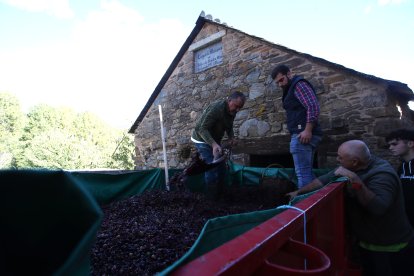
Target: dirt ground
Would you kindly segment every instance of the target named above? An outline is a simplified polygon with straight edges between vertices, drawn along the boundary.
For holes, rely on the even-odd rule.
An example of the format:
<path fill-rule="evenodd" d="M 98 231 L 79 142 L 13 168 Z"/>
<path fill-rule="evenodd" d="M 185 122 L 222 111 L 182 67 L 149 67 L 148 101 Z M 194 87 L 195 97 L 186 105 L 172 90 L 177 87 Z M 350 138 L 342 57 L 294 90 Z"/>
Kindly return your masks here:
<path fill-rule="evenodd" d="M 278 180 L 277 183 L 264 183 L 259 186 L 238 186 L 226 187 L 220 199 L 211 199 L 202 194 L 179 190 L 173 191 L 161 191 L 155 190 L 120 201 L 102 207 L 104 218 L 91 255 L 91 275 L 152 275 L 165 269 L 187 252 L 194 243 L 207 220 L 212 218 L 234 214 L 267 209 L 272 208 L 285 203 L 284 193 L 293 190 L 293 183 L 283 180 Z"/>

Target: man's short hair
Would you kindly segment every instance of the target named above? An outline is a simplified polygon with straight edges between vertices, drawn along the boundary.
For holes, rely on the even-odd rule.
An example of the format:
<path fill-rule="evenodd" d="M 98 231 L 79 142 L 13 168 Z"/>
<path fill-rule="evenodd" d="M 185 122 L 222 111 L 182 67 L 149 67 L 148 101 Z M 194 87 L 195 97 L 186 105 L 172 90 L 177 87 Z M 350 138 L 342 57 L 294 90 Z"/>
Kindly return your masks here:
<path fill-rule="evenodd" d="M 241 98 L 244 104 L 246 100 L 246 96 L 241 92 L 239 91 L 235 91 L 231 93 L 228 97 L 229 100 L 233 100 L 239 98 Z"/>
<path fill-rule="evenodd" d="M 274 68 L 271 74 L 271 78 L 274 80 L 276 76 L 280 73 L 284 75 L 285 75 L 290 71 L 289 67 L 283 64 L 281 65 L 279 65 Z"/>
<path fill-rule="evenodd" d="M 398 129 L 393 131 L 386 136 L 386 142 L 388 142 L 395 139 L 396 140 L 403 140 L 414 141 L 414 129 L 413 129 L 401 128 L 403 129 Z"/>

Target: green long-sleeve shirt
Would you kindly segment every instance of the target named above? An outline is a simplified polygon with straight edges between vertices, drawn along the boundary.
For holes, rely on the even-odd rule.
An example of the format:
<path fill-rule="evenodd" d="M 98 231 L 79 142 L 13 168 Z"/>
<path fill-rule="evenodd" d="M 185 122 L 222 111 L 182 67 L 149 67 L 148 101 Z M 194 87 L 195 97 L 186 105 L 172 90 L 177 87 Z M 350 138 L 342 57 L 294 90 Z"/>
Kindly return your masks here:
<path fill-rule="evenodd" d="M 197 122 L 195 128 L 192 133 L 192 137 L 196 140 L 200 141 L 205 142 L 211 146 L 215 140 L 219 145 L 226 131 L 228 138 L 233 138 L 234 135 L 233 130 L 233 123 L 235 116 L 230 113 L 228 107 L 227 100 L 221 100 L 212 103 L 206 108 Z"/>

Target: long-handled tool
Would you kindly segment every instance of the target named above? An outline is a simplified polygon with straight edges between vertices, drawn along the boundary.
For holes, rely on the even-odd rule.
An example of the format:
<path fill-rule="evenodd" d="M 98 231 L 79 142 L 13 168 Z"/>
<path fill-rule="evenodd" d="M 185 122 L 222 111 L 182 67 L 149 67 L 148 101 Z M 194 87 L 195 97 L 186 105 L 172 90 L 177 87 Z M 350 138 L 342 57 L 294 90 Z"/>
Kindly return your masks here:
<path fill-rule="evenodd" d="M 230 148 L 223 148 L 223 154 L 219 158 L 215 159 L 210 163 L 206 163 L 202 158 L 201 160 L 199 153 L 197 152 L 194 154 L 192 160 L 188 166 L 181 172 L 175 175 L 170 179 L 169 184 L 172 187 L 176 187 L 179 189 L 185 189 L 185 185 L 184 185 L 186 181 L 188 176 L 191 176 L 200 174 L 210 170 L 216 167 L 227 160 L 231 153 Z"/>

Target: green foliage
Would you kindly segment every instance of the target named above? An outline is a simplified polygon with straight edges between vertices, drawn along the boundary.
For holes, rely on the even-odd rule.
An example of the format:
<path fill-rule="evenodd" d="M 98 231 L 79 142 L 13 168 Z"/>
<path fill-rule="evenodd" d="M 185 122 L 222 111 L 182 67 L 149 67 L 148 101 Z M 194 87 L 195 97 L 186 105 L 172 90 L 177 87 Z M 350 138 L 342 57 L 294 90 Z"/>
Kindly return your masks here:
<path fill-rule="evenodd" d="M 40 104 L 32 108 L 27 115 L 27 122 L 24 129 L 24 133 L 22 139 L 26 141 L 30 140 L 41 133 L 53 129 L 65 129 L 71 132 L 76 131 L 75 126 L 73 126 L 73 122 L 77 116 L 75 112 L 70 109 L 66 108 L 55 108 L 44 104 Z"/>
<path fill-rule="evenodd" d="M 24 123 L 24 115 L 21 110 L 20 105 L 17 98 L 13 95 L 8 93 L 0 93 L 0 131 L 2 131 L 2 135 L 4 132 L 15 133 L 20 132 L 22 127 Z"/>
<path fill-rule="evenodd" d="M 4 93 L 0 93 L 0 168 L 11 167 L 13 163 L 15 158 L 18 154 L 20 145 L 20 138 L 22 134 L 22 130 L 24 125 L 25 117 L 24 113 L 21 110 L 20 105 L 17 98 L 11 94 L 2 92 Z"/>
<path fill-rule="evenodd" d="M 134 145 L 131 137 L 127 136 L 120 131 L 109 126 L 93 114 L 88 112 L 76 113 L 68 108 L 55 108 L 43 104 L 35 106 L 26 116 L 21 112 L 17 99 L 9 94 L 0 94 L 0 102 L 2 109 L 0 116 L 2 124 L 0 131 L 0 167 L 66 169 L 134 169 L 133 157 Z"/>
<path fill-rule="evenodd" d="M 110 168 L 117 169 L 133 169 L 134 167 L 134 160 L 133 162 L 134 154 L 134 145 L 133 136 L 128 134 L 124 134 L 124 136 L 120 139 L 119 139 L 117 148 L 116 148 L 108 165 Z"/>
<path fill-rule="evenodd" d="M 93 144 L 85 140 L 80 140 L 70 133 L 61 129 L 56 129 L 43 132 L 33 138 L 30 142 L 24 153 L 25 167 L 36 168 L 45 168 L 58 169 L 62 168 L 69 169 L 84 169 L 100 167 L 104 167 L 104 161 L 100 155 L 100 153 Z"/>

